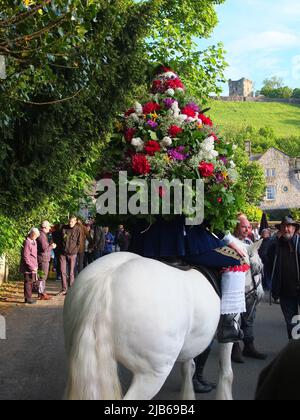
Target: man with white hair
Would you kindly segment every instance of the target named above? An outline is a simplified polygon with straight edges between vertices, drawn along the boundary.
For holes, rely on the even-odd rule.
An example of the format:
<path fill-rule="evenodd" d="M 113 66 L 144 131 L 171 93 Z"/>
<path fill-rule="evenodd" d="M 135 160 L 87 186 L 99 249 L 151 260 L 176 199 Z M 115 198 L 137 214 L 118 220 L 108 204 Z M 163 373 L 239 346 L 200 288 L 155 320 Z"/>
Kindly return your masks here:
<path fill-rule="evenodd" d="M 38 254 L 38 268 L 42 273 L 39 279 L 39 300 L 51 300 L 50 296 L 46 292 L 46 281 L 48 277 L 49 270 L 49 266 L 51 255 L 51 250 L 56 248 L 56 246 L 53 242 L 49 243 L 48 239 L 48 235 L 51 227 L 49 221 L 43 221 L 41 225 L 40 231 L 40 235 L 37 240 Z"/>
<path fill-rule="evenodd" d="M 24 291 L 25 303 L 30 304 L 34 304 L 37 302 L 32 299 L 32 294 L 33 284 L 37 279 L 38 262 L 37 257 L 37 243 L 36 241 L 40 234 L 39 230 L 36 228 L 32 228 L 29 233 L 23 244 L 21 256 L 20 272 L 24 274 Z"/>

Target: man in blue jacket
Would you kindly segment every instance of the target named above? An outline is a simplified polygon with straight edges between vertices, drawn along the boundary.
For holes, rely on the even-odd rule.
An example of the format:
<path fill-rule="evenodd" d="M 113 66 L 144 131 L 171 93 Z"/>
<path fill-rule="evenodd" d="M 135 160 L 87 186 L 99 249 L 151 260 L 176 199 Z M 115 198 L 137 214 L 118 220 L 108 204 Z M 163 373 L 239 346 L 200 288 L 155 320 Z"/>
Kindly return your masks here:
<path fill-rule="evenodd" d="M 272 269 L 272 296 L 276 301 L 279 297 L 282 310 L 286 321 L 289 340 L 292 339 L 292 331 L 294 327 L 293 318 L 299 314 L 300 298 L 300 274 L 299 270 L 300 256 L 300 239 L 298 233 L 300 225 L 294 221 L 290 215 L 283 219 L 282 224 L 277 226 L 281 232 L 278 239 L 274 240 L 268 251 L 268 256 Z"/>

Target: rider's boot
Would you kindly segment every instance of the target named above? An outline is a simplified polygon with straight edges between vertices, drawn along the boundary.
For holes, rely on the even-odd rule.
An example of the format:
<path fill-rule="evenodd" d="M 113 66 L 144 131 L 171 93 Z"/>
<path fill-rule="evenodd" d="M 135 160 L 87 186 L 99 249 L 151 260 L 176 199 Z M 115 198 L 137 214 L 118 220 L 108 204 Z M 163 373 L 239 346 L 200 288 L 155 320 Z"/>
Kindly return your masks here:
<path fill-rule="evenodd" d="M 236 343 L 242 340 L 244 336 L 239 324 L 238 320 L 239 318 L 239 314 L 224 314 L 226 315 L 221 315 L 220 321 L 218 329 L 218 339 L 219 343 Z"/>
<path fill-rule="evenodd" d="M 243 355 L 246 357 L 252 358 L 260 360 L 265 360 L 267 359 L 267 355 L 263 353 L 261 353 L 255 348 L 254 343 L 254 339 L 250 339 L 248 340 L 244 340 L 244 344 Z"/>
<path fill-rule="evenodd" d="M 193 384 L 195 393 L 208 393 L 212 391 L 212 390 L 216 388 L 216 384 L 206 381 L 203 377 L 203 371 L 208 358 L 210 353 L 211 348 L 209 346 L 203 353 L 199 355 L 194 359 L 196 368 L 195 373 L 193 377 Z"/>
<path fill-rule="evenodd" d="M 242 355 L 242 351 L 239 343 L 234 343 L 232 351 L 231 360 L 236 363 L 242 364 L 245 363 L 245 362 Z"/>

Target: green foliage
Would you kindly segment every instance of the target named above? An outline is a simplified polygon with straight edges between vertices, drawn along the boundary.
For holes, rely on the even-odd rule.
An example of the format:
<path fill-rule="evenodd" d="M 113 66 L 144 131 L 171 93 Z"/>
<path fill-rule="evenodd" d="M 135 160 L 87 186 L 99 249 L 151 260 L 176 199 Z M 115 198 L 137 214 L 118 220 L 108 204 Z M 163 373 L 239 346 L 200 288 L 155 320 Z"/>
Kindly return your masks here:
<path fill-rule="evenodd" d="M 296 209 L 292 209 L 291 208 L 290 213 L 294 219 L 294 220 L 299 221 L 300 221 L 300 208 Z"/>
<path fill-rule="evenodd" d="M 293 90 L 293 94 L 292 97 L 295 98 L 300 99 L 300 88 L 296 88 Z"/>
<path fill-rule="evenodd" d="M 291 98 L 293 95 L 293 89 L 287 86 L 283 86 L 283 79 L 282 79 L 275 76 L 270 79 L 268 79 L 264 80 L 262 90 L 261 88 L 260 94 L 261 94 L 267 97 L 274 98 Z"/>
<path fill-rule="evenodd" d="M 250 222 L 258 222 L 261 220 L 263 212 L 262 211 L 262 210 L 255 206 L 247 205 L 246 205 L 243 210 L 243 211 L 247 216 Z"/>

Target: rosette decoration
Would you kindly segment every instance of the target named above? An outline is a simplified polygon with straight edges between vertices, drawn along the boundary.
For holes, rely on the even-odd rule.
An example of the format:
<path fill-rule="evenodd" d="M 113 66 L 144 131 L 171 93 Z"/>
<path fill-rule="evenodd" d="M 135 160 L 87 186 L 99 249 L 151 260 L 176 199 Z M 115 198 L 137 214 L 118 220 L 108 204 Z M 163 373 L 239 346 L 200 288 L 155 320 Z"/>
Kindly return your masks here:
<path fill-rule="evenodd" d="M 234 145 L 223 140 L 219 135 L 216 127 L 199 105 L 187 97 L 184 85 L 177 74 L 169 68 L 162 67 L 152 84 L 151 90 L 145 101 L 135 102 L 132 107 L 120 115 L 108 149 L 105 153 L 106 160 L 105 167 L 105 172 L 110 174 L 112 178 L 117 180 L 119 171 L 127 171 L 129 179 L 138 178 L 150 180 L 154 178 L 159 180 L 166 179 L 170 180 L 177 179 L 202 179 L 205 184 L 205 217 L 209 220 L 214 220 L 215 228 L 222 229 L 226 228 L 231 215 L 236 211 L 235 194 L 234 190 L 238 177 L 234 162 Z"/>

